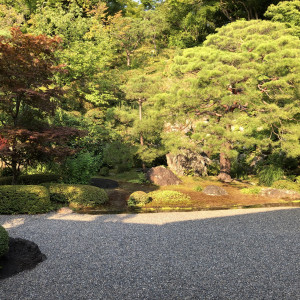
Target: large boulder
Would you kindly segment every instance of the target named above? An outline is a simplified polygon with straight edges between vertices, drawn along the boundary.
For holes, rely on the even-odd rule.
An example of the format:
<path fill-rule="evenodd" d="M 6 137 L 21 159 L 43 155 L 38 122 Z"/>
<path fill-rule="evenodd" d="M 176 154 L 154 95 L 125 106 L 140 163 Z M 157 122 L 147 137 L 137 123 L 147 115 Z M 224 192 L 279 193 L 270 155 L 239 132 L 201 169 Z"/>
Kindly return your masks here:
<path fill-rule="evenodd" d="M 263 196 L 271 198 L 280 199 L 284 199 L 295 200 L 300 199 L 300 193 L 296 192 L 296 191 L 280 189 L 268 188 L 266 188 L 261 190 L 260 195 Z"/>
<path fill-rule="evenodd" d="M 182 181 L 170 170 L 162 166 L 158 166 L 158 167 L 151 168 L 147 173 L 147 179 L 152 183 L 161 186 L 172 185 L 176 185 L 181 183 Z"/>
<path fill-rule="evenodd" d="M 210 186 L 206 186 L 203 191 L 204 194 L 214 196 L 219 196 L 228 195 L 228 193 L 222 188 L 218 186 L 212 185 L 208 185 Z"/>
<path fill-rule="evenodd" d="M 198 176 L 207 176 L 207 167 L 210 163 L 210 159 L 203 153 L 201 154 L 185 149 L 178 154 L 174 154 L 170 153 L 166 155 L 168 167 L 175 173 L 180 176 L 191 174 Z"/>

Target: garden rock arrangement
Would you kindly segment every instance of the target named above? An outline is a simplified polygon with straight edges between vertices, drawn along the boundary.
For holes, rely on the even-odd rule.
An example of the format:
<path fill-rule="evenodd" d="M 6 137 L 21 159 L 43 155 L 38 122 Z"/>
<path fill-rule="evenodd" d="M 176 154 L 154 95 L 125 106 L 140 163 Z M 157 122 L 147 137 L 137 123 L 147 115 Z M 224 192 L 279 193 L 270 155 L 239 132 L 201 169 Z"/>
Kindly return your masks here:
<path fill-rule="evenodd" d="M 295 191 L 281 189 L 267 188 L 261 190 L 260 195 L 262 196 L 279 199 L 284 199 L 295 200 L 300 199 L 300 193 L 299 193 Z"/>
<path fill-rule="evenodd" d="M 210 159 L 204 154 L 202 155 L 198 153 L 196 153 L 190 150 L 182 150 L 180 154 L 175 155 L 175 154 L 170 153 L 166 155 L 168 165 L 171 170 L 178 175 L 181 176 L 192 173 L 197 176 L 206 176 L 207 174 L 207 167 L 210 163 Z"/>
<path fill-rule="evenodd" d="M 34 268 L 38 264 L 46 259 L 46 255 L 42 254 L 38 246 L 34 243 L 30 241 L 24 239 L 16 238 L 9 238 L 9 251 L 5 255 L 0 258 L 0 264 L 2 267 L 0 270 L 0 280 L 14 275 L 20 272 Z"/>
<path fill-rule="evenodd" d="M 214 196 L 221 196 L 229 194 L 222 188 L 218 186 L 212 185 L 208 185 L 210 186 L 206 186 L 203 191 L 204 194 Z"/>
<path fill-rule="evenodd" d="M 147 173 L 147 179 L 152 183 L 160 186 L 173 185 L 177 185 L 183 182 L 170 170 L 162 166 L 158 166 L 158 167 L 151 168 Z"/>

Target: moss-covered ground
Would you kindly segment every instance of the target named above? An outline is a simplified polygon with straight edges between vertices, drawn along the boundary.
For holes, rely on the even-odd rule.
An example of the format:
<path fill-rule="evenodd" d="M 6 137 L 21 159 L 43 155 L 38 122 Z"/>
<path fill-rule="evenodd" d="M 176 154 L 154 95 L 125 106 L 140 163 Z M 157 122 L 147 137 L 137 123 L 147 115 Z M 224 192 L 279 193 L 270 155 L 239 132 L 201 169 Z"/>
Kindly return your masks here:
<path fill-rule="evenodd" d="M 118 181 L 119 187 L 115 189 L 108 189 L 109 199 L 108 204 L 92 209 L 81 211 L 85 213 L 96 213 L 142 212 L 177 211 L 210 210 L 208 209 L 228 209 L 273 206 L 283 206 L 287 205 L 300 206 L 299 201 L 289 201 L 281 199 L 276 199 L 260 196 L 257 192 L 258 188 L 254 178 L 248 181 L 234 181 L 230 183 L 223 183 L 218 181 L 216 177 L 207 177 L 203 178 L 186 176 L 181 178 L 182 184 L 178 185 L 164 186 L 157 186 L 147 183 L 142 183 L 141 178 L 141 173 L 132 170 L 132 171 L 120 174 L 112 174 L 106 178 Z M 139 207 L 135 209 L 127 207 L 127 201 L 131 193 L 138 191 L 143 191 L 147 193 L 155 191 L 162 191 L 167 190 L 180 192 L 187 196 L 186 201 L 164 201 L 158 200 L 150 202 L 143 207 Z M 226 190 L 229 195 L 221 196 L 208 196 L 201 191 L 208 185 L 215 185 L 220 186 Z"/>

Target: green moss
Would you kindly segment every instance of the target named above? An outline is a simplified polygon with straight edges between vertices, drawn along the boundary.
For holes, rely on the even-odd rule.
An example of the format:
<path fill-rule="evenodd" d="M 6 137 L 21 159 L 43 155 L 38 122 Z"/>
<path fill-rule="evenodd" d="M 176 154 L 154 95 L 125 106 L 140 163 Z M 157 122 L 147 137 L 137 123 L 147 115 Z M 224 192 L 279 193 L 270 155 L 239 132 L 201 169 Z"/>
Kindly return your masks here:
<path fill-rule="evenodd" d="M 155 191 L 148 193 L 148 196 L 152 198 L 153 200 L 152 199 L 151 205 L 157 205 L 159 204 L 164 206 L 172 204 L 172 205 L 179 204 L 186 204 L 190 203 L 190 197 L 180 192 L 168 190 L 158 190 L 160 191 Z"/>
<path fill-rule="evenodd" d="M 275 181 L 272 185 L 273 188 L 280 189 L 294 190 L 300 192 L 300 184 L 296 182 L 285 180 L 277 180 L 279 181 Z"/>
<path fill-rule="evenodd" d="M 199 185 L 198 185 L 193 189 L 196 191 L 201 192 L 203 189 L 203 187 Z"/>
<path fill-rule="evenodd" d="M 242 192 L 240 193 L 246 194 L 251 194 L 249 195 L 257 194 L 255 195 L 259 194 L 262 188 L 260 187 L 252 187 L 250 188 L 246 188 L 239 190 Z"/>
<path fill-rule="evenodd" d="M 8 234 L 4 228 L 0 225 L 0 257 L 7 253 L 7 252 L 9 248 L 9 238 Z"/>
<path fill-rule="evenodd" d="M 5 185 L 0 187 L 0 214 L 32 214 L 43 213 L 51 211 L 52 209 L 49 192 L 48 189 L 42 186 L 30 185 L 15 185 L 13 186 Z"/>
<path fill-rule="evenodd" d="M 108 201 L 108 196 L 106 192 L 102 189 L 97 187 L 86 185 L 82 185 L 78 184 L 74 185 L 68 184 L 53 184 L 49 183 L 44 185 L 49 188 L 50 196 L 51 201 L 61 203 L 69 203 L 71 207 L 76 208 L 89 207 L 93 207 L 104 204 Z"/>

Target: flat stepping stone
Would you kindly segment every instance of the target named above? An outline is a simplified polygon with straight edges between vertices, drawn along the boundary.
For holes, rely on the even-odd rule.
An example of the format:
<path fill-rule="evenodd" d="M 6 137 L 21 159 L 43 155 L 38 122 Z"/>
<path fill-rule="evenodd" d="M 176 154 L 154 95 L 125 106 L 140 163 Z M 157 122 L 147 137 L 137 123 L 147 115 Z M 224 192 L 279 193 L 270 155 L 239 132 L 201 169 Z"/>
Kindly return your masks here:
<path fill-rule="evenodd" d="M 90 183 L 93 187 L 94 186 L 105 189 L 114 188 L 120 187 L 119 186 L 118 182 L 110 179 L 96 178 L 92 178 Z"/>

